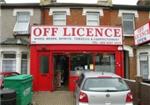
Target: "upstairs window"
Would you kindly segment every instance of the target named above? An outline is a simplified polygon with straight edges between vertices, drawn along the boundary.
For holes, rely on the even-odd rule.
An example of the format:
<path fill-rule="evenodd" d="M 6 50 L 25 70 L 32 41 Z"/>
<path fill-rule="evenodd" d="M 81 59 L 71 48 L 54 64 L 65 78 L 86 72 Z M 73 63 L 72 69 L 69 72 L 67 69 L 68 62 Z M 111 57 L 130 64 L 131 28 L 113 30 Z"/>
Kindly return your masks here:
<path fill-rule="evenodd" d="M 56 11 L 58 12 L 53 12 L 53 25 L 66 25 L 66 12 L 64 11 L 65 12 L 61 11 L 63 12 L 60 11 Z"/>
<path fill-rule="evenodd" d="M 16 18 L 16 23 L 14 27 L 14 31 L 13 29 L 14 33 L 15 34 L 29 34 L 29 26 L 30 16 L 30 12 L 17 12 L 16 16 L 17 20 Z"/>
<path fill-rule="evenodd" d="M 98 26 L 99 24 L 99 13 L 97 12 L 87 12 L 86 17 L 86 25 L 91 26 Z"/>
<path fill-rule="evenodd" d="M 135 25 L 134 18 L 134 14 L 130 13 L 123 13 L 122 22 L 123 30 L 123 34 L 128 35 L 133 35 L 134 33 Z"/>

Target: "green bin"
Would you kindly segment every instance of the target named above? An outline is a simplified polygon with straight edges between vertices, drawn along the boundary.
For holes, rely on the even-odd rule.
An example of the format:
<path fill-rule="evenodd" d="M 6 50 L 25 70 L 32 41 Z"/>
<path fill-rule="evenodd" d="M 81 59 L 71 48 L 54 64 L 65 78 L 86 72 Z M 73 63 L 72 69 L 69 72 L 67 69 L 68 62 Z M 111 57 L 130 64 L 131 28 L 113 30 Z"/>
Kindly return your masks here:
<path fill-rule="evenodd" d="M 17 101 L 17 105 L 28 105 L 32 103 L 32 93 L 33 95 L 32 90 L 32 77 L 31 75 L 23 74 L 24 75 L 20 75 L 8 77 L 4 78 L 4 87 L 7 88 L 13 89 L 15 90 L 17 94 L 17 99 L 16 97 Z"/>

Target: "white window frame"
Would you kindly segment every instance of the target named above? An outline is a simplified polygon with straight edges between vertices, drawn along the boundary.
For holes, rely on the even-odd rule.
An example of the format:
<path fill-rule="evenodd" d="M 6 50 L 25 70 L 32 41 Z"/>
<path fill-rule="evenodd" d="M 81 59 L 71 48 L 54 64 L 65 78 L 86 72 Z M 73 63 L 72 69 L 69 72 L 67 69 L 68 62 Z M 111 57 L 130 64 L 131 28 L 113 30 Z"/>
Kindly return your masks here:
<path fill-rule="evenodd" d="M 49 14 L 50 16 L 56 14 L 54 13 L 59 13 L 63 12 L 61 13 L 65 12 L 66 17 L 65 15 L 66 19 L 64 20 L 65 23 L 63 25 L 66 25 L 67 24 L 67 20 L 66 22 L 67 18 L 67 16 L 70 15 L 70 8 L 60 7 L 51 7 L 49 10 Z M 54 20 L 55 22 L 55 20 L 53 16 L 53 25 L 61 25 L 61 24 L 55 24 Z M 61 17 L 60 18 L 61 20 Z"/>
<path fill-rule="evenodd" d="M 86 15 L 87 12 L 96 12 L 100 14 L 100 16 L 104 16 L 103 9 L 98 7 L 99 8 L 90 8 L 87 7 L 83 8 L 83 10 L 82 15 Z"/>
<path fill-rule="evenodd" d="M 2 17 L 2 12 L 0 7 L 0 17 L 1 15 Z M 0 18 L 1 21 L 1 17 Z"/>
<path fill-rule="evenodd" d="M 123 18 L 124 16 L 122 16 L 122 25 L 123 27 L 124 21 L 128 21 L 129 23 L 129 21 L 132 22 L 133 26 L 133 33 L 124 33 L 124 27 L 123 30 L 123 34 L 126 36 L 133 36 L 134 35 L 135 23 L 135 18 L 133 13 L 123 13 L 123 15 L 125 14 L 129 15 L 133 15 L 133 19 L 125 19 Z"/>
<path fill-rule="evenodd" d="M 64 11 L 54 11 L 53 14 L 53 25 L 62 25 L 66 25 L 66 17 L 67 19 L 66 12 Z M 54 19 L 55 15 L 63 15 L 61 16 L 60 16 L 56 18 L 55 17 Z M 62 21 L 62 24 L 59 23 L 61 23 Z M 56 21 L 57 21 L 57 22 L 56 23 Z M 59 21 L 60 21 L 61 22 L 59 22 Z M 58 23 L 59 24 L 57 24 L 57 23 Z"/>
<path fill-rule="evenodd" d="M 90 8 L 87 7 L 83 8 L 83 10 L 82 15 L 86 15 L 86 25 L 91 26 L 96 26 L 100 25 L 100 16 L 104 16 L 103 9 L 98 7 L 97 8 L 93 7 L 95 8 Z M 97 25 L 92 25 L 88 24 L 87 15 L 87 13 L 98 13 L 99 14 L 98 23 Z"/>
<path fill-rule="evenodd" d="M 150 73 L 149 72 L 149 63 L 148 52 L 143 52 L 139 54 L 139 62 L 140 66 L 139 64 L 140 69 L 139 67 L 140 71 L 140 75 L 142 76 L 141 69 L 141 62 L 143 61 L 147 62 L 147 68 L 148 72 L 147 70 L 148 73 L 146 73 L 148 76 L 148 78 Z M 149 79 L 147 78 L 142 78 L 145 79 Z M 143 69 L 142 68 L 142 70 L 143 70 Z"/>
<path fill-rule="evenodd" d="M 67 16 L 70 15 L 70 8 L 60 7 L 61 8 L 57 7 L 53 7 L 49 9 L 49 15 L 53 15 L 54 11 L 55 12 L 65 11 Z"/>
<path fill-rule="evenodd" d="M 139 17 L 138 11 L 136 10 L 119 10 L 118 15 L 118 17 L 123 17 L 123 14 L 134 14 L 134 17 L 137 18 Z M 125 36 L 134 36 L 134 32 L 133 34 L 122 34 Z M 135 19 L 133 25 L 134 27 L 133 28 L 135 29 Z M 122 25 L 123 23 L 123 18 L 122 20 Z"/>
<path fill-rule="evenodd" d="M 86 25 L 89 26 L 99 26 L 100 22 L 100 16 L 98 12 L 87 12 L 86 15 Z M 93 19 L 93 18 L 91 19 L 92 18 L 88 18 L 92 15 L 94 16 L 95 14 L 95 17 L 98 17 Z M 92 23 L 92 24 L 90 23 L 91 21 Z M 95 23 L 96 23 L 97 24 L 95 24 Z M 93 24 L 93 23 L 94 23 L 94 24 Z"/>
<path fill-rule="evenodd" d="M 15 72 L 16 70 L 16 65 L 17 67 L 16 59 L 17 61 L 16 56 L 16 52 L 3 52 L 2 55 L 2 72 L 3 70 L 3 62 L 7 60 L 7 61 L 11 61 L 9 60 L 13 61 L 11 60 L 15 61 L 15 66 L 14 70 L 11 71 Z M 4 58 L 5 53 L 6 54 L 14 54 L 15 56 L 15 58 Z"/>
<path fill-rule="evenodd" d="M 16 24 L 15 24 L 13 32 L 16 34 L 29 34 L 29 30 L 30 18 L 30 13 L 25 11 L 26 12 L 17 12 L 16 20 Z M 19 19 L 19 15 L 21 15 L 21 14 L 28 17 L 29 18 L 25 21 L 21 21 L 20 23 Z"/>
<path fill-rule="evenodd" d="M 32 15 L 33 17 L 34 13 L 33 9 L 14 9 L 13 12 L 13 16 L 17 16 L 17 13 L 20 12 L 29 12 L 31 17 Z"/>
<path fill-rule="evenodd" d="M 33 9 L 14 9 L 13 12 L 13 16 L 16 16 L 16 21 L 13 31 L 15 35 L 18 34 L 29 34 L 29 29 L 30 17 L 33 16 L 34 12 L 33 14 Z M 25 23 L 20 23 L 17 21 L 18 15 L 18 13 L 27 13 L 25 12 L 29 13 L 29 19 L 27 23 L 23 22 Z M 21 26 L 25 26 L 26 27 L 21 27 Z M 18 27 L 19 27 L 19 28 L 18 29 Z"/>
<path fill-rule="evenodd" d="M 147 53 L 148 55 L 148 61 L 149 65 L 148 63 L 149 67 L 148 69 L 149 71 L 149 75 L 148 79 L 150 79 L 150 50 L 149 46 L 140 46 L 142 47 L 138 47 L 137 52 L 137 57 L 136 55 L 137 59 L 137 75 L 140 76 L 141 76 L 140 73 L 140 54 L 143 53 Z"/>
<path fill-rule="evenodd" d="M 21 73 L 23 74 L 27 74 L 28 72 L 28 53 L 26 52 L 22 52 L 21 55 Z M 22 71 L 23 61 L 26 61 L 26 73 L 22 73 L 23 69 Z M 27 58 L 26 59 L 22 58 L 23 53 L 24 54 L 26 54 Z"/>

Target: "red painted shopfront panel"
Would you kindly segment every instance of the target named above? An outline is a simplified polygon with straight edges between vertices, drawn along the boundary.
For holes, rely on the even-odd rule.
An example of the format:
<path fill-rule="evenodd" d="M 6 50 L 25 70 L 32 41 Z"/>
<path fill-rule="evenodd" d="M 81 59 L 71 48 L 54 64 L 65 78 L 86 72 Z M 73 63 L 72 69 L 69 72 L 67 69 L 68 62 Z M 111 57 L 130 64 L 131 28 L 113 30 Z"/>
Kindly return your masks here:
<path fill-rule="evenodd" d="M 71 91 L 75 91 L 75 89 L 76 83 L 79 78 L 78 76 L 70 76 L 69 79 L 69 90 Z"/>
<path fill-rule="evenodd" d="M 31 68 L 32 68 L 31 70 L 32 72 L 31 73 L 34 77 L 34 81 L 33 86 L 35 86 L 35 90 L 38 91 L 50 91 L 55 89 L 53 85 L 54 73 L 54 68 L 53 66 L 54 62 L 52 54 L 54 52 L 58 52 L 67 54 L 76 53 L 83 53 L 87 52 L 96 53 L 114 53 L 115 55 L 115 73 L 123 77 L 124 73 L 123 64 L 123 52 L 118 50 L 118 46 L 112 46 L 88 45 L 43 45 L 39 46 L 39 45 L 37 46 L 31 47 L 31 65 L 32 63 Z M 70 91 L 74 91 L 75 87 L 75 81 L 79 78 L 69 75 L 69 82 L 68 86 Z M 49 71 L 44 71 L 44 73 L 41 72 L 41 59 L 45 59 L 44 63 L 45 62 L 49 62 L 45 65 L 47 65 L 49 66 L 45 69 Z M 48 50 L 43 50 L 42 52 L 42 48 Z M 69 67 L 69 71 L 71 70 Z M 34 62 L 34 63 L 32 62 L 33 60 Z M 33 48 L 35 47 L 35 49 Z M 45 58 L 42 58 L 43 57 Z M 38 63 L 35 63 L 36 62 Z M 70 66 L 70 63 L 69 64 Z"/>
<path fill-rule="evenodd" d="M 122 60 L 124 60 L 123 56 L 123 52 L 121 51 L 117 51 L 116 54 L 116 74 L 122 77 L 124 77 L 124 61 Z"/>

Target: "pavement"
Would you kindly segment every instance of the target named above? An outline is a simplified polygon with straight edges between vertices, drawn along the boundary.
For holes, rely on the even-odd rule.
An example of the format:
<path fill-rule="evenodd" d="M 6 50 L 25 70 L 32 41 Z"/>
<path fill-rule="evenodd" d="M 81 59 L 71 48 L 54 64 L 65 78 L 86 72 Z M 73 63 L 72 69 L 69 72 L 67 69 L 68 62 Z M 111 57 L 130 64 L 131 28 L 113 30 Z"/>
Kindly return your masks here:
<path fill-rule="evenodd" d="M 34 92 L 33 97 L 33 102 L 32 100 L 33 105 L 75 105 L 75 101 L 73 96 L 73 92 L 67 91 L 55 91 L 53 92 Z"/>

